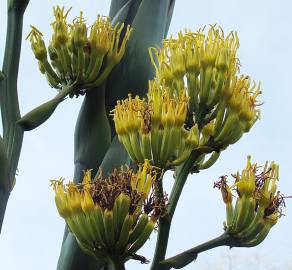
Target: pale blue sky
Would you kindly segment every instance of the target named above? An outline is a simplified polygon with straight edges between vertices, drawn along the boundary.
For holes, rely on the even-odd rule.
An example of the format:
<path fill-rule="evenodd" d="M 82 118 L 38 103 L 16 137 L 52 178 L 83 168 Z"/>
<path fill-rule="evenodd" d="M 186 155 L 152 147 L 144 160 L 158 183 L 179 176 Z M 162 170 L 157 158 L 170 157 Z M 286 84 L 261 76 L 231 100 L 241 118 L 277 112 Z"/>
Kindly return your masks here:
<path fill-rule="evenodd" d="M 287 195 L 292 195 L 291 171 L 292 135 L 291 77 L 292 45 L 291 17 L 292 2 L 288 0 L 277 1 L 267 0 L 210 0 L 206 1 L 186 0 L 178 0 L 169 33 L 175 34 L 184 27 L 196 29 L 205 25 L 217 23 L 226 31 L 237 30 L 240 40 L 239 56 L 242 66 L 241 71 L 252 76 L 257 81 L 261 80 L 263 95 L 262 118 L 249 133 L 244 136 L 237 144 L 230 147 L 222 154 L 220 159 L 212 168 L 197 175 L 190 176 L 177 210 L 171 233 L 168 255 L 173 255 L 222 233 L 222 223 L 225 217 L 224 206 L 219 193 L 212 188 L 214 180 L 219 176 L 232 173 L 244 166 L 247 154 L 251 154 L 256 162 L 263 163 L 266 159 L 274 160 L 280 164 L 280 190 Z M 73 174 L 73 131 L 77 115 L 81 102 L 81 98 L 64 101 L 49 121 L 36 130 L 25 134 L 24 142 L 16 185 L 10 198 L 0 241 L 0 253 L 1 269 L 50 270 L 55 269 L 59 253 L 63 233 L 64 221 L 58 216 L 54 203 L 54 196 L 49 186 L 49 179 L 63 177 L 70 179 Z M 250 249 L 234 249 L 230 251 L 225 247 L 201 254 L 195 264 L 191 264 L 184 269 L 228 269 L 233 260 L 233 269 L 252 269 L 249 263 L 261 255 L 263 262 L 257 269 L 292 269 L 292 210 L 291 201 L 287 201 L 286 214 L 272 230 L 266 240 L 260 246 Z M 24 25 L 24 36 L 28 33 L 30 24 L 36 25 L 44 34 L 46 41 L 50 38 L 51 31 L 49 25 L 52 20 L 52 6 L 58 4 L 73 7 L 72 15 L 77 14 L 81 8 L 89 22 L 93 21 L 98 13 L 106 15 L 109 8 L 109 0 L 85 0 L 41 1 L 31 0 L 25 16 Z M 23 45 L 18 86 L 22 113 L 24 114 L 42 102 L 46 101 L 56 93 L 49 87 L 44 78 L 39 72 L 28 42 L 23 39 Z M 3 54 L 6 18 L 4 11 L 6 7 L 1 0 L 0 9 L 0 63 Z M 140 253 L 151 259 L 156 233 Z M 135 262 L 127 265 L 129 270 L 150 268 Z M 172 180 L 170 173 L 166 180 L 170 184 Z M 214 267 L 216 261 L 218 268 Z"/>

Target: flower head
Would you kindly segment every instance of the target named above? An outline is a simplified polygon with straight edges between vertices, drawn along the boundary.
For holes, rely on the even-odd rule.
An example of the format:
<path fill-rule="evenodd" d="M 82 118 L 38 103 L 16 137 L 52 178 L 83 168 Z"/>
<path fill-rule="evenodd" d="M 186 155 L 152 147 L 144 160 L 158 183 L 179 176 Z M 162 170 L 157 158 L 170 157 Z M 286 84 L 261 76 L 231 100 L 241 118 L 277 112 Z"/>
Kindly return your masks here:
<path fill-rule="evenodd" d="M 144 159 L 148 159 L 156 166 L 163 168 L 170 166 L 174 166 L 178 165 L 188 158 L 192 150 L 198 146 L 198 131 L 197 126 L 187 130 L 184 125 L 186 119 L 188 98 L 183 91 L 180 95 L 175 95 L 167 88 L 154 81 L 149 81 L 149 88 L 147 100 L 141 99 L 137 96 L 134 99 L 130 94 L 127 100 L 118 101 L 114 111 L 114 119 L 116 130 L 120 140 L 125 147 L 132 159 L 138 163 L 143 163 Z"/>
<path fill-rule="evenodd" d="M 163 85 L 167 86 L 170 90 L 178 95 L 184 91 L 189 100 L 187 106 L 187 116 L 185 121 L 188 128 L 197 124 L 200 131 L 204 129 L 206 125 L 212 124 L 213 128 L 213 132 L 209 134 L 209 144 L 216 149 L 224 149 L 229 145 L 234 143 L 242 136 L 244 132 L 248 132 L 259 117 L 260 112 L 257 97 L 261 94 L 260 85 L 254 84 L 248 76 L 239 75 L 239 62 L 237 56 L 237 51 L 239 47 L 239 41 L 236 32 L 232 32 L 225 36 L 224 31 L 219 27 L 212 26 L 207 30 L 204 28 L 194 32 L 188 30 L 179 33 L 176 39 L 172 37 L 163 41 L 162 49 L 150 48 L 150 54 L 152 62 L 156 70 L 156 79 Z"/>
<path fill-rule="evenodd" d="M 34 26 L 27 37 L 30 40 L 34 54 L 38 61 L 41 71 L 45 74 L 50 85 L 55 88 L 60 89 L 65 85 L 76 84 L 75 92 L 68 94 L 72 97 L 74 94 L 78 95 L 84 93 L 84 89 L 94 87 L 103 83 L 108 76 L 115 65 L 119 63 L 125 51 L 125 47 L 132 31 L 129 26 L 124 30 L 124 24 L 112 26 L 108 17 L 104 17 L 98 16 L 97 19 L 89 29 L 81 12 L 79 16 L 75 18 L 71 24 L 66 21 L 71 8 L 66 11 L 64 7 L 57 6 L 54 10 L 55 21 L 52 23 L 53 33 L 50 43 L 47 49 L 41 34 Z M 124 31 L 123 38 L 120 37 L 123 29 Z M 47 51 L 50 59 L 50 64 L 47 57 Z"/>
<path fill-rule="evenodd" d="M 166 201 L 166 197 L 162 197 L 157 198 L 153 190 L 156 184 L 156 174 L 147 160 L 139 169 L 136 173 L 128 168 L 115 169 L 108 177 L 104 178 L 101 171 L 93 181 L 90 170 L 85 172 L 82 184 L 76 184 L 70 183 L 65 186 L 63 180 L 51 181 L 54 189 L 56 205 L 59 213 L 65 220 L 71 231 L 75 236 L 81 248 L 89 254 L 97 257 L 103 259 L 109 256 L 119 256 L 124 259 L 135 253 L 146 241 L 154 228 L 159 217 L 165 214 Z"/>
<path fill-rule="evenodd" d="M 262 172 L 258 173 L 260 167 L 256 164 L 251 164 L 251 158 L 249 155 L 246 168 L 240 173 L 238 172 L 233 175 L 235 182 L 231 188 L 227 183 L 227 177 L 221 177 L 221 180 L 214 185 L 221 190 L 224 201 L 226 205 L 227 220 L 225 224 L 225 228 L 226 232 L 232 235 L 237 241 L 239 246 L 255 246 L 262 242 L 269 232 L 272 226 L 276 224 L 278 219 L 282 216 L 282 212 L 281 208 L 284 203 L 284 197 L 277 189 L 276 183 L 278 180 L 279 166 L 273 162 L 270 164 L 266 163 Z M 234 207 L 232 201 L 233 194 L 232 191 L 232 187 L 236 190 L 237 199 Z"/>

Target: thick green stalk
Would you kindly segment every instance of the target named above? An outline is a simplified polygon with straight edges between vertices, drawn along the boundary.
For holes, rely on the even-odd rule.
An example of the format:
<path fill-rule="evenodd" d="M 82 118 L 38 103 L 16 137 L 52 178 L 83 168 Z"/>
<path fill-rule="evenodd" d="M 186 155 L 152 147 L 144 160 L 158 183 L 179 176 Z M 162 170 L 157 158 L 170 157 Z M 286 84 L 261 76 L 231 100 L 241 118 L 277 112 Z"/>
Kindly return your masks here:
<path fill-rule="evenodd" d="M 164 260 L 166 254 L 171 224 L 174 213 L 179 199 L 185 183 L 189 174 L 190 170 L 193 166 L 195 162 L 200 155 L 201 154 L 197 152 L 193 152 L 187 161 L 180 166 L 177 171 L 177 176 L 169 199 L 168 214 L 159 220 L 159 227 L 157 240 L 155 252 L 151 268 L 151 270 L 155 270 L 160 269 L 159 266 L 160 261 Z"/>
<path fill-rule="evenodd" d="M 8 8 L 8 16 L 6 38 L 6 44 L 2 71 L 5 77 L 1 82 L 0 87 L 0 100 L 3 131 L 3 138 L 6 149 L 7 157 L 10 162 L 9 167 L 9 176 L 10 190 L 1 190 L 2 195 L 0 197 L 0 233 L 1 230 L 9 195 L 12 188 L 21 150 L 23 135 L 23 131 L 15 123 L 20 117 L 17 88 L 17 83 L 22 36 L 23 19 L 23 15 L 30 0 L 8 0 L 7 4 Z"/>
<path fill-rule="evenodd" d="M 176 0 L 170 0 L 169 8 L 168 10 L 167 21 L 165 31 L 164 38 L 168 37 L 167 36 L 168 32 L 170 26 L 173 13 Z"/>
<path fill-rule="evenodd" d="M 208 250 L 221 246 L 230 246 L 232 242 L 230 235 L 224 233 L 220 236 L 190 249 L 183 252 L 177 255 L 167 259 L 161 262 L 157 269 L 166 270 L 168 270 L 172 268 L 179 269 L 183 268 L 184 267 L 188 264 L 196 260 L 198 254 L 207 250 Z"/>
<path fill-rule="evenodd" d="M 113 109 L 117 100 L 126 98 L 129 92 L 133 95 L 145 96 L 147 91 L 148 81 L 153 78 L 155 72 L 149 56 L 148 48 L 160 45 L 165 34 L 167 22 L 169 22 L 172 16 L 168 17 L 168 13 L 170 6 L 170 0 L 136 0 L 131 2 L 129 12 L 125 20 L 125 24 L 130 24 L 133 28 L 133 32 L 129 41 L 128 41 L 124 57 L 114 70 L 107 80 L 106 100 L 106 104 L 108 111 Z M 125 2 L 114 0 L 112 3 L 112 8 L 113 12 Z"/>
<path fill-rule="evenodd" d="M 120 258 L 111 258 L 111 259 L 107 266 L 107 270 L 125 270 L 125 266 L 123 262 L 118 259 Z"/>
<path fill-rule="evenodd" d="M 4 190 L 0 189 L 0 219 L 1 223 L 0 226 L 1 224 L 2 226 L 2 221 L 3 223 L 6 208 L 9 197 L 9 193 Z M 1 226 L 0 227 L 1 230 Z"/>
<path fill-rule="evenodd" d="M 74 178 L 75 183 L 82 181 L 83 175 L 83 170 L 92 169 L 93 176 L 96 173 L 111 143 L 111 135 L 109 122 L 105 108 L 105 87 L 104 85 L 99 88 L 90 91 L 85 98 L 80 111 L 75 129 L 74 148 L 74 161 L 75 165 Z"/>
<path fill-rule="evenodd" d="M 107 151 L 111 141 L 110 134 L 110 128 L 105 108 L 105 89 L 104 85 L 96 89 L 92 89 L 86 96 L 82 105 L 78 118 L 75 131 L 74 154 L 75 171 L 74 172 L 74 182 L 77 183 L 81 182 L 83 178 L 83 170 L 92 169 L 93 176 L 96 173 Z M 65 230 L 61 252 L 57 268 L 59 270 L 77 270 L 81 269 L 94 270 L 98 269 L 101 265 L 98 261 L 85 254 L 79 247 L 73 235 L 66 228 Z"/>

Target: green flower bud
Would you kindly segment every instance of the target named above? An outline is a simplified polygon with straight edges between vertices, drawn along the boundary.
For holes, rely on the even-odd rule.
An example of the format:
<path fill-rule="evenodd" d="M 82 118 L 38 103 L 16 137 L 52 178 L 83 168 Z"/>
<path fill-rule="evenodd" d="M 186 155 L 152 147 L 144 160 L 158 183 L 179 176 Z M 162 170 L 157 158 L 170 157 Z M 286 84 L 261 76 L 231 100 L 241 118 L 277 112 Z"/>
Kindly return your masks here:
<path fill-rule="evenodd" d="M 42 33 L 34 27 L 32 25 L 31 27 L 32 29 L 26 39 L 29 39 L 31 43 L 31 46 L 37 60 L 42 61 L 46 60 L 47 58 L 47 52 L 45 44 L 43 39 L 42 38 Z"/>

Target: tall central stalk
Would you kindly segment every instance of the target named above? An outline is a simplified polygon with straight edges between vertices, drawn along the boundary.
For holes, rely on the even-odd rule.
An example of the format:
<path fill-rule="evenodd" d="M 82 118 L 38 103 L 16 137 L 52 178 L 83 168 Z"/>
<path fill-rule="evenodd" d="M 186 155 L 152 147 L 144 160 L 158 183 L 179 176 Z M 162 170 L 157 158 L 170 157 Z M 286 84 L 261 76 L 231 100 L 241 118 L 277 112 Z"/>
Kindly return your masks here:
<path fill-rule="evenodd" d="M 84 170 L 92 169 L 93 176 L 97 171 L 111 142 L 110 133 L 110 128 L 105 108 L 105 86 L 103 85 L 96 89 L 91 89 L 86 96 L 80 110 L 75 130 L 74 155 L 74 161 L 75 165 L 74 174 L 74 182 L 77 183 L 82 182 Z M 64 234 L 62 247 L 57 269 L 59 270 L 72 269 L 71 267 L 74 266 L 74 270 L 84 269 L 93 270 L 99 269 L 101 265 L 98 261 L 85 254 L 79 247 L 73 235 L 66 228 Z"/>

